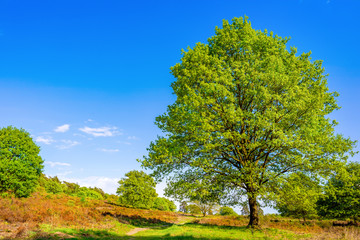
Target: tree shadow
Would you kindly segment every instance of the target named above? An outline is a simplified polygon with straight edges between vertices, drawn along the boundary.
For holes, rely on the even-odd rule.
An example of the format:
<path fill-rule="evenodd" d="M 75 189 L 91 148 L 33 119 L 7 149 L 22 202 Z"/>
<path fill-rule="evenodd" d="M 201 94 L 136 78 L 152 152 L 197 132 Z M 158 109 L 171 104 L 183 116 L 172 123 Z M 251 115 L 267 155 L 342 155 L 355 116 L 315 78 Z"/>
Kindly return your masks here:
<path fill-rule="evenodd" d="M 164 226 L 169 226 L 173 225 L 173 223 L 160 220 L 161 219 L 153 218 L 145 218 L 141 216 L 137 215 L 130 215 L 132 216 L 120 214 L 114 214 L 109 212 L 105 212 L 101 214 L 104 216 L 110 216 L 115 218 L 121 223 L 126 224 L 130 224 L 136 227 L 145 227 Z"/>
<path fill-rule="evenodd" d="M 224 240 L 227 238 L 210 238 L 187 236 L 171 236 L 169 235 L 145 237 L 143 236 L 121 236 L 117 234 L 103 231 L 84 230 L 77 233 L 72 233 L 71 235 L 67 234 L 65 236 L 61 234 L 47 233 L 42 232 L 38 233 L 34 236 L 26 239 L 33 240 L 58 240 L 62 239 L 81 240 L 95 240 L 99 239 L 120 240 L 155 240 L 159 239 L 182 240 L 200 240 L 198 239 L 207 240 Z"/>
<path fill-rule="evenodd" d="M 55 240 L 63 239 L 82 240 L 109 239 L 118 240 L 122 239 L 127 240 L 152 240 L 159 239 L 182 240 L 200 240 L 198 239 L 207 240 L 223 240 L 227 239 L 226 237 L 222 238 L 216 237 L 216 238 L 188 236 L 171 236 L 170 234 L 150 236 L 138 236 L 134 235 L 126 236 L 112 232 L 109 232 L 105 230 L 96 230 L 72 229 L 67 233 L 63 232 L 59 231 L 60 232 L 51 233 L 39 231 L 33 236 L 25 239 L 34 240 L 46 240 L 44 239 Z M 225 231 L 231 229 L 245 230 L 249 228 L 245 227 L 240 227 L 222 226 L 203 224 L 187 223 L 181 226 L 187 226 L 201 228 L 209 228 L 220 229 Z M 152 227 L 158 230 L 163 230 L 168 228 L 173 225 L 168 225 L 164 226 Z"/>

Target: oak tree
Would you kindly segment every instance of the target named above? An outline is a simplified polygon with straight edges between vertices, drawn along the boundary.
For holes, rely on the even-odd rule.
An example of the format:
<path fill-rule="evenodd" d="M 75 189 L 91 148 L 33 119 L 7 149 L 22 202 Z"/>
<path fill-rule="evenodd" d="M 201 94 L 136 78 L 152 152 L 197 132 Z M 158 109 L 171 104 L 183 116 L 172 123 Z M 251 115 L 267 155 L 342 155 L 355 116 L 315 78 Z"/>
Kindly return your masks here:
<path fill-rule="evenodd" d="M 207 43 L 197 43 L 194 47 L 182 52 L 181 62 L 171 68 L 171 72 L 176 79 L 172 84 L 172 88 L 177 98 L 175 102 L 169 106 L 166 113 L 156 118 L 156 124 L 165 133 L 151 143 L 147 155 L 141 161 L 143 167 L 154 170 L 154 175 L 158 179 L 175 176 L 186 176 L 185 172 L 192 172 L 197 175 L 215 179 L 214 182 L 224 184 L 226 188 L 247 196 L 250 213 L 249 227 L 257 227 L 259 223 L 257 200 L 272 191 L 271 184 L 284 175 L 293 171 L 323 172 L 338 161 L 345 158 L 354 144 L 351 140 L 334 133 L 336 122 L 329 119 L 328 114 L 339 108 L 336 102 L 337 93 L 329 91 L 327 84 L 327 76 L 320 60 L 313 61 L 310 57 L 311 53 L 297 54 L 296 48 L 287 46 L 289 38 L 282 38 L 270 32 L 253 29 L 250 22 L 246 18 L 234 18 L 232 22 L 224 21 L 222 28 L 216 28 L 214 36 L 209 38 Z"/>

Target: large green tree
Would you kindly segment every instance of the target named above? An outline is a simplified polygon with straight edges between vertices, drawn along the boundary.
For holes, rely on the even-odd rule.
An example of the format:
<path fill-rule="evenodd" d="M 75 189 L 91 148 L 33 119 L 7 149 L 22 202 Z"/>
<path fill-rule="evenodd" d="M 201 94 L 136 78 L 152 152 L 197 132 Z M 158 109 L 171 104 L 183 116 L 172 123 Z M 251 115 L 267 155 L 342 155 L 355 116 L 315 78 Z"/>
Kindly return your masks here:
<path fill-rule="evenodd" d="M 34 191 L 38 183 L 43 167 L 43 161 L 39 154 L 40 149 L 34 142 L 30 136 L 30 134 L 23 129 L 18 129 L 11 126 L 0 129 L 0 192 L 10 192 L 14 194 L 18 197 L 27 197 Z"/>
<path fill-rule="evenodd" d="M 326 76 L 321 61 L 312 61 L 309 53 L 297 54 L 296 48 L 287 46 L 288 38 L 282 38 L 266 31 L 254 30 L 247 18 L 234 18 L 232 22 L 224 21 L 222 28 L 216 28 L 214 36 L 208 39 L 208 44 L 198 43 L 193 47 L 182 52 L 181 62 L 172 67 L 171 71 L 176 79 L 171 85 L 177 97 L 175 103 L 169 106 L 166 113 L 156 118 L 156 124 L 165 134 L 150 144 L 148 155 L 141 160 L 144 167 L 154 170 L 154 176 L 160 179 L 166 176 L 187 176 L 184 172 L 190 171 L 194 174 L 213 178 L 214 182 L 224 184 L 235 193 L 247 196 L 250 212 L 249 226 L 255 227 L 259 225 L 257 200 L 268 193 L 272 189 L 270 185 L 287 172 L 295 171 L 319 171 L 334 165 L 340 159 L 344 159 L 353 145 L 352 141 L 334 133 L 335 122 L 331 121 L 326 115 L 339 108 L 335 99 L 338 94 L 328 90 Z"/>
<path fill-rule="evenodd" d="M 120 185 L 117 190 L 117 194 L 119 195 L 119 200 L 120 204 L 131 207 L 148 209 L 152 207 L 157 197 L 157 194 L 155 189 L 156 183 L 152 177 L 142 171 L 133 170 L 125 174 L 125 178 L 122 179 L 118 182 Z"/>

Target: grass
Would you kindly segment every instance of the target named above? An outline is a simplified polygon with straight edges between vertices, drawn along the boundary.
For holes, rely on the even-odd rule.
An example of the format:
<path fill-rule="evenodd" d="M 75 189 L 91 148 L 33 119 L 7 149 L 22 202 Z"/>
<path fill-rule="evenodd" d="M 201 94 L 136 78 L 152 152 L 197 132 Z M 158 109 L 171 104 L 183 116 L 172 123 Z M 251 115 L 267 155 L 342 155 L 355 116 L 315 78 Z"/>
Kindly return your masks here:
<path fill-rule="evenodd" d="M 28 239 L 36 240 L 47 239 L 65 239 L 67 238 L 83 240 L 88 239 L 128 239 L 139 240 L 174 239 L 190 240 L 201 239 L 205 240 L 210 239 L 216 240 L 235 239 L 249 240 L 252 239 L 264 240 L 277 239 L 303 239 L 308 237 L 311 235 L 297 235 L 288 231 L 273 229 L 268 229 L 252 231 L 252 230 L 245 227 L 232 227 L 214 226 L 194 224 L 186 224 L 184 225 L 175 225 L 164 227 L 160 227 L 140 232 L 132 236 L 126 236 L 124 231 L 107 231 L 99 229 L 72 229 L 66 228 L 50 229 L 42 228 L 43 231 L 35 232 Z"/>
<path fill-rule="evenodd" d="M 64 195 L 51 195 L 38 193 L 27 199 L 0 198 L 0 239 L 85 239 L 131 239 L 135 240 L 168 239 L 213 239 L 217 240 L 230 239 L 309 239 L 317 240 L 324 239 L 336 239 L 351 240 L 360 239 L 360 227 L 334 227 L 329 219 L 325 221 L 313 220 L 304 225 L 295 219 L 285 218 L 277 216 L 265 216 L 260 220 L 262 227 L 259 231 L 246 228 L 248 221 L 247 217 L 221 216 L 195 217 L 171 212 L 126 208 L 98 200 L 92 200 L 82 201 L 78 198 Z M 142 230 L 130 236 L 126 234 L 139 228 Z"/>
<path fill-rule="evenodd" d="M 298 239 L 311 236 L 309 235 L 297 235 L 288 231 L 273 229 L 256 230 L 252 230 L 246 227 L 230 227 L 207 225 L 196 224 L 190 223 L 191 224 L 179 225 L 173 225 L 173 226 L 161 229 L 150 229 L 146 231 L 140 232 L 133 236 L 140 237 L 147 237 L 147 239 L 157 239 L 161 238 L 166 239 L 213 239 L 217 240 L 230 239 L 244 239 L 242 240 L 259 239 Z"/>

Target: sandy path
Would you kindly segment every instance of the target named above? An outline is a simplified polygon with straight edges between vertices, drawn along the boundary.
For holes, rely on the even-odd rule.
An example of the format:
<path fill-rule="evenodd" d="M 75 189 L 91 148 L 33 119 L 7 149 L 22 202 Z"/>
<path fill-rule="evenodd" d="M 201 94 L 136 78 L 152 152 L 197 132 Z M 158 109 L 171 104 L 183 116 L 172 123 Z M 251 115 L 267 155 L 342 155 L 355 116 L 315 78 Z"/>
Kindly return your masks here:
<path fill-rule="evenodd" d="M 128 234 L 128 236 L 136 234 L 136 233 L 150 229 L 151 228 L 135 228 L 126 233 L 127 236 Z"/>

